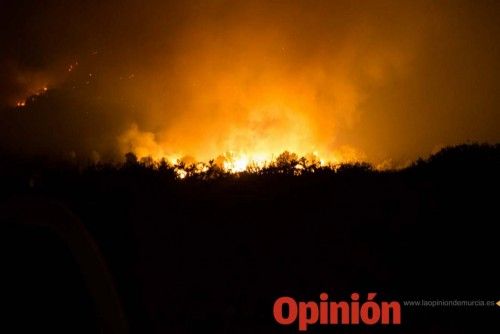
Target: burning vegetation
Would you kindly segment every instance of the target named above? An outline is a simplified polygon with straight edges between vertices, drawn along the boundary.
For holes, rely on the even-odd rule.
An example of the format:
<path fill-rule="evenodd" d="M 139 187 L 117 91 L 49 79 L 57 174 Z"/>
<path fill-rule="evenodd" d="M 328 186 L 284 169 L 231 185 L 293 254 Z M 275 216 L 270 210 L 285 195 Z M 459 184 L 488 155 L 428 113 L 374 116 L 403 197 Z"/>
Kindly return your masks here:
<path fill-rule="evenodd" d="M 294 153 L 286 151 L 269 161 L 263 160 L 257 161 L 251 160 L 245 155 L 240 156 L 229 153 L 225 155 L 220 156 L 216 159 L 212 159 L 207 162 L 198 162 L 189 157 L 172 161 L 163 158 L 156 160 L 151 157 L 144 157 L 139 159 L 134 153 L 130 152 L 125 155 L 125 162 L 123 166 L 126 169 L 139 169 L 143 168 L 160 171 L 169 171 L 179 179 L 191 178 L 200 179 L 213 179 L 232 175 L 253 174 L 258 175 L 263 174 L 278 174 L 296 176 L 321 172 L 324 171 L 334 171 L 349 168 L 367 171 L 374 169 L 370 164 L 361 162 L 345 163 L 326 163 L 318 157 L 313 154 L 300 157 Z"/>

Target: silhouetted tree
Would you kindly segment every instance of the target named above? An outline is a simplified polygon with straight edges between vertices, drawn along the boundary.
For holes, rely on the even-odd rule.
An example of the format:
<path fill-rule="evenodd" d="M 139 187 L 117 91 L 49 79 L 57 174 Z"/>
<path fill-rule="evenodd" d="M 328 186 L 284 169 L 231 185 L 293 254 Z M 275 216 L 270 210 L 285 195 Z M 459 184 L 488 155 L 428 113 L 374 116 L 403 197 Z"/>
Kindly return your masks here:
<path fill-rule="evenodd" d="M 132 152 L 129 152 L 125 154 L 125 167 L 134 167 L 138 165 L 138 159 L 136 155 Z"/>

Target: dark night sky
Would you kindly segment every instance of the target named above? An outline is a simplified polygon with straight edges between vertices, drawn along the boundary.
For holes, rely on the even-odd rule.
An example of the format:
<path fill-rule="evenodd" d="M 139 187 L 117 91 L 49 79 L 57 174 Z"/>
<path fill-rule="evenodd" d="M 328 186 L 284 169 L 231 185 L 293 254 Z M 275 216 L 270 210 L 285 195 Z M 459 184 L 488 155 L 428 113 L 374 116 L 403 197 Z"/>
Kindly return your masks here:
<path fill-rule="evenodd" d="M 0 1 L 0 149 L 19 153 L 102 158 L 134 149 L 139 155 L 165 156 L 170 158 L 191 155 L 203 160 L 231 150 L 255 158 L 278 153 L 286 149 L 303 154 L 315 151 L 327 160 L 366 159 L 377 164 L 382 162 L 397 166 L 444 146 L 469 141 L 500 141 L 500 3 L 493 1 L 218 1 Z M 15 107 L 25 100 L 25 107 Z"/>

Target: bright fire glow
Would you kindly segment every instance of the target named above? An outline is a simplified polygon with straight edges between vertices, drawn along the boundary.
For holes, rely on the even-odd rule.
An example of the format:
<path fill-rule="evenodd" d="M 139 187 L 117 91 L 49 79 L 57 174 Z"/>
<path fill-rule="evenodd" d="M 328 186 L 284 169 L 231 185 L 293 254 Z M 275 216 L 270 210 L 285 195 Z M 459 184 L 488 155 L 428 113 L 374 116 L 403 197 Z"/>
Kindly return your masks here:
<path fill-rule="evenodd" d="M 238 157 L 234 160 L 229 160 L 223 163 L 225 164 L 223 165 L 225 169 L 234 172 L 240 172 L 244 171 L 247 167 L 249 163 L 249 158 L 245 155 L 241 155 L 243 156 Z"/>
<path fill-rule="evenodd" d="M 223 157 L 223 161 L 222 166 L 224 170 L 235 173 L 244 171 L 252 167 L 258 168 L 262 168 L 268 163 L 272 161 L 272 156 L 261 153 L 249 154 L 243 153 L 239 154 L 234 152 L 230 152 Z"/>
<path fill-rule="evenodd" d="M 117 139 L 123 153 L 134 152 L 139 158 L 150 157 L 157 161 L 164 159 L 174 166 L 180 161 L 187 165 L 202 162 L 206 163 L 212 159 L 222 169 L 231 173 L 237 173 L 249 170 L 260 169 L 273 163 L 284 151 L 295 153 L 298 160 L 303 157 L 306 161 L 319 165 L 336 164 L 342 162 L 349 162 L 363 160 L 363 155 L 350 147 L 341 146 L 330 149 L 328 140 L 323 140 L 322 133 L 315 133 L 316 125 L 310 119 L 315 115 L 304 111 L 314 108 L 312 103 L 305 99 L 290 96 L 288 105 L 281 102 L 262 104 L 249 101 L 250 107 L 244 119 L 234 118 L 229 112 L 226 120 L 207 120 L 205 124 L 210 131 L 202 132 L 197 136 L 198 128 L 190 124 L 192 120 L 186 125 L 181 124 L 164 132 L 155 133 L 140 130 L 138 125 L 133 125 Z M 320 146 L 316 143 L 327 143 Z M 181 178 L 187 176 L 183 174 Z"/>

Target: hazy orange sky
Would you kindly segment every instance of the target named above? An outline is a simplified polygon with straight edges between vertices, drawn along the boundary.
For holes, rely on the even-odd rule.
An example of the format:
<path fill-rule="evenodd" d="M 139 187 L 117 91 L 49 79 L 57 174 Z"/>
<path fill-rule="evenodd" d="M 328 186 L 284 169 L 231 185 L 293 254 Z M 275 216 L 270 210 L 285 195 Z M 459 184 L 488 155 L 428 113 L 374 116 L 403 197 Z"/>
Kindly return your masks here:
<path fill-rule="evenodd" d="M 143 155 L 178 157 L 189 155 L 205 160 L 229 151 L 257 156 L 275 154 L 288 150 L 303 154 L 315 152 L 329 160 L 359 159 L 398 166 L 443 146 L 471 141 L 500 142 L 500 104 L 500 3 L 493 1 L 207 1 L 1 1 L 0 8 L 0 102 L 1 107 L 0 146 L 1 150 L 26 154 L 47 154 L 60 156 L 104 158 L 119 155 L 131 150 Z M 19 108 L 15 105 L 36 93 L 40 95 Z"/>

